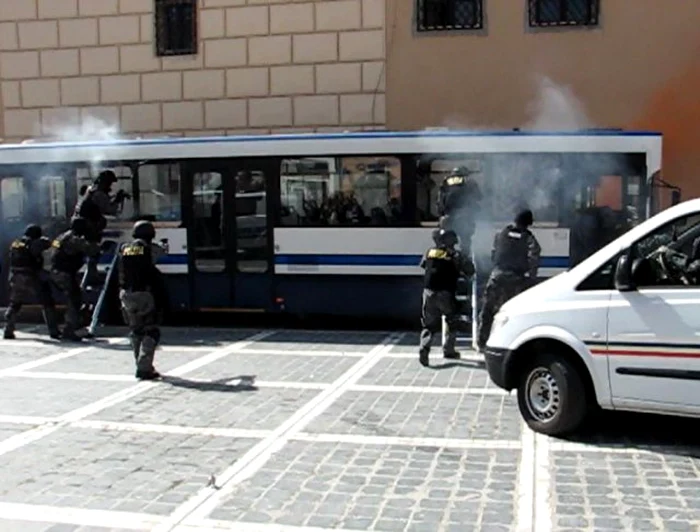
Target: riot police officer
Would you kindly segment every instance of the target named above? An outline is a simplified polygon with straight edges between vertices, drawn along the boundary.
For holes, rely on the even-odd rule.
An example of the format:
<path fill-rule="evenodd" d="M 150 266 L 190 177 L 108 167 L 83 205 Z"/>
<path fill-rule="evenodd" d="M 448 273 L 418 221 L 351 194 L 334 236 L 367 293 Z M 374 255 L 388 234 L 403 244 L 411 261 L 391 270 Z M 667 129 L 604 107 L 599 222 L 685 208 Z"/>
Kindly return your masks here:
<path fill-rule="evenodd" d="M 4 339 L 14 339 L 17 317 L 23 305 L 32 301 L 34 297 L 38 298 L 43 310 L 44 319 L 51 338 L 56 339 L 60 338 L 55 311 L 55 305 L 47 272 L 43 271 L 43 252 L 49 248 L 51 243 L 49 239 L 43 236 L 41 227 L 31 224 L 25 229 L 24 236 L 12 242 L 10 252 L 10 268 L 9 283 L 10 287 L 9 304 L 5 314 Z"/>
<path fill-rule="evenodd" d="M 471 176 L 474 172 L 463 166 L 453 169 L 449 175 L 445 178 L 440 186 L 438 194 L 438 213 L 440 217 L 440 228 L 454 231 L 460 239 L 461 251 L 467 256 L 471 256 L 471 242 L 476 226 L 476 219 L 478 215 L 481 200 L 483 196 L 477 183 Z"/>
<path fill-rule="evenodd" d="M 159 317 L 157 295 L 157 288 L 160 282 L 160 273 L 155 265 L 156 261 L 166 250 L 154 242 L 155 228 L 150 222 L 140 221 L 135 223 L 132 234 L 134 240 L 130 243 L 122 245 L 119 253 L 118 270 L 119 274 L 120 300 L 124 318 L 130 330 L 130 338 L 136 363 L 136 378 L 151 380 L 161 377 L 153 365 L 155 351 L 160 340 Z"/>
<path fill-rule="evenodd" d="M 527 208 L 518 213 L 515 219 L 515 223 L 511 223 L 495 236 L 492 254 L 492 259 L 494 266 L 485 288 L 483 306 L 480 314 L 479 323 L 478 345 L 480 349 L 485 346 L 489 336 L 494 316 L 504 303 L 528 287 L 529 283 L 536 281 L 541 248 L 536 238 L 529 228 L 534 222 L 532 212 Z"/>
<path fill-rule="evenodd" d="M 422 328 L 420 340 L 419 357 L 420 363 L 424 366 L 429 365 L 429 355 L 433 336 L 441 329 L 442 315 L 445 315 L 448 328 L 446 343 L 444 347 L 444 358 L 457 359 L 461 356 L 455 349 L 457 330 L 459 318 L 456 299 L 457 281 L 461 274 L 472 275 L 474 271 L 474 266 L 470 260 L 454 249 L 459 239 L 453 230 L 437 229 L 432 233 L 435 246 L 427 250 L 420 265 L 425 270 L 421 320 Z"/>
<path fill-rule="evenodd" d="M 111 186 L 118 181 L 114 172 L 110 170 L 104 170 L 98 176 L 93 183 L 78 200 L 72 219 L 83 218 L 87 223 L 85 237 L 88 242 L 99 243 L 102 239 L 103 232 L 107 224 L 106 215 L 115 216 L 123 205 L 125 199 L 130 199 L 130 195 L 120 189 L 114 197 L 110 196 Z M 97 271 L 97 256 L 90 257 L 88 267 L 90 276 L 94 278 Z"/>
<path fill-rule="evenodd" d="M 87 221 L 82 218 L 76 218 L 72 220 L 70 229 L 59 236 L 52 242 L 53 254 L 51 260 L 51 277 L 56 286 L 62 291 L 66 298 L 67 306 L 65 317 L 65 323 L 62 333 L 63 340 L 80 341 L 83 339 L 75 334 L 79 326 L 79 314 L 82 301 L 82 296 L 77 274 L 83 265 L 86 257 L 94 257 L 99 254 L 100 248 L 96 243 L 88 242 L 85 237 L 88 230 Z"/>

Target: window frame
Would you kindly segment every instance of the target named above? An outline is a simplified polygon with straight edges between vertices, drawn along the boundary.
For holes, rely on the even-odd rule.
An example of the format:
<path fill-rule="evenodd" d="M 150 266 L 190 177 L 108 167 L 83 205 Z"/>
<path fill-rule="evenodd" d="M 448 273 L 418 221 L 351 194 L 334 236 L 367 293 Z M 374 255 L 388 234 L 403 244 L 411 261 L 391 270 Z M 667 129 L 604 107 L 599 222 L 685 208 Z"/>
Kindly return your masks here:
<path fill-rule="evenodd" d="M 154 8 L 154 28 L 155 52 L 157 57 L 172 57 L 192 55 L 197 55 L 199 50 L 198 37 L 198 22 L 199 16 L 197 0 L 155 0 Z M 192 37 L 191 41 L 187 47 L 179 48 L 173 48 L 171 40 L 171 27 L 165 19 L 164 11 L 170 6 L 189 6 L 192 10 Z"/>
<path fill-rule="evenodd" d="M 440 32 L 468 32 L 483 31 L 485 28 L 484 0 L 461 0 L 466 4 L 472 4 L 476 13 L 474 23 L 469 25 L 454 25 L 444 24 L 428 25 L 425 21 L 428 8 L 432 4 L 436 5 L 440 2 L 447 3 L 454 3 L 452 7 L 457 8 L 456 2 L 460 0 L 416 0 L 414 4 L 415 14 L 415 22 L 414 29 L 419 34 L 428 34 Z M 449 7 L 445 5 L 445 10 Z"/>
<path fill-rule="evenodd" d="M 529 28 L 536 29 L 567 28 L 595 28 L 600 26 L 600 0 L 561 0 L 560 17 L 555 21 L 543 21 L 539 14 L 543 2 L 548 0 L 528 0 L 527 15 Z M 563 11 L 568 11 L 567 8 L 571 2 L 578 2 L 582 2 L 585 7 L 586 16 L 578 20 L 567 17 L 563 17 Z"/>

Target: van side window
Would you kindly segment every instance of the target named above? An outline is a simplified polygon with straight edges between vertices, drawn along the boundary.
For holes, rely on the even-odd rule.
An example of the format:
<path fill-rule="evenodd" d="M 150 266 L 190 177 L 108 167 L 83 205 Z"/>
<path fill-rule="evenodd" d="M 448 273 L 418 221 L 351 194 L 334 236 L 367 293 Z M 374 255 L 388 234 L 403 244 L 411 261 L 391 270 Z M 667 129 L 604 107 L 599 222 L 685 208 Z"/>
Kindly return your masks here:
<path fill-rule="evenodd" d="M 639 288 L 648 287 L 675 287 L 696 286 L 700 284 L 700 214 L 694 213 L 674 220 L 657 229 L 644 237 L 634 244 L 634 251 L 633 276 Z"/>
<path fill-rule="evenodd" d="M 618 254 L 604 264 L 578 285 L 577 291 L 604 290 L 610 290 L 614 289 L 614 274 L 617 263 L 621 254 Z"/>

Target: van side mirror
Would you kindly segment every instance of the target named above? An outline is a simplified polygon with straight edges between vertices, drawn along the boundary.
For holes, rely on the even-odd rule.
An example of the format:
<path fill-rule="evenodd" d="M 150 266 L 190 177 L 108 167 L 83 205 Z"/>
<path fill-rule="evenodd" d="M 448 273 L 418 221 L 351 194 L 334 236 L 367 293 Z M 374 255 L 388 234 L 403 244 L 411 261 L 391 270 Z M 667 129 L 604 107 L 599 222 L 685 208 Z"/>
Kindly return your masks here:
<path fill-rule="evenodd" d="M 621 292 L 633 291 L 637 289 L 632 277 L 632 256 L 629 252 L 619 257 L 616 267 L 614 277 L 614 284 L 616 289 Z"/>
<path fill-rule="evenodd" d="M 680 203 L 681 201 L 681 191 L 679 190 L 672 190 L 671 195 L 671 205 L 674 206 Z"/>

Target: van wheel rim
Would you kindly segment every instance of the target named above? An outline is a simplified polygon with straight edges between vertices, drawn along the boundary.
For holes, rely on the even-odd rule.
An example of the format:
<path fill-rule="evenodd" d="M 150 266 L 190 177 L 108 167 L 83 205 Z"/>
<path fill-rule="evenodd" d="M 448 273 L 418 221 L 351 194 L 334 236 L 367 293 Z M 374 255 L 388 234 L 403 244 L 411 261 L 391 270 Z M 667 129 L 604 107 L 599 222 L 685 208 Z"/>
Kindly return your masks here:
<path fill-rule="evenodd" d="M 526 397 L 527 407 L 531 415 L 541 422 L 548 422 L 559 412 L 560 406 L 560 390 L 555 378 L 550 371 L 544 368 L 538 368 L 533 371 L 529 375 L 526 387 Z"/>

